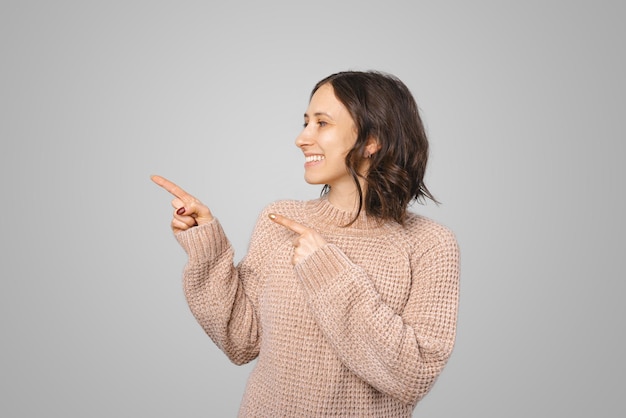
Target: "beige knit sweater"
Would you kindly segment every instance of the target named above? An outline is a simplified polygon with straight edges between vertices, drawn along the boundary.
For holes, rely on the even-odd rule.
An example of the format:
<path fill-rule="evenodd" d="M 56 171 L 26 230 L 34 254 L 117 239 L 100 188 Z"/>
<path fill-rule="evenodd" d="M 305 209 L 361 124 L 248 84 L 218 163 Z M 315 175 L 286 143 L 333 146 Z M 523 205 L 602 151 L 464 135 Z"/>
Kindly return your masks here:
<path fill-rule="evenodd" d="M 259 357 L 249 379 L 240 409 L 240 417 L 311 417 L 315 416 L 368 417 L 409 417 L 415 405 L 430 389 L 449 358 L 454 345 L 459 291 L 459 253 L 455 236 L 448 229 L 426 218 L 411 213 L 405 227 L 392 223 L 380 224 L 363 214 L 349 228 L 341 227 L 352 219 L 352 214 L 340 210 L 322 198 L 308 202 L 282 201 L 269 205 L 259 217 L 247 253 L 237 267 L 233 265 L 233 250 L 218 221 L 179 233 L 175 236 L 190 257 L 184 271 L 184 290 L 190 309 L 207 334 L 234 363 L 243 364 Z M 267 215 L 273 211 L 317 230 L 329 243 L 294 267 L 291 262 L 295 233 L 271 221 Z"/>

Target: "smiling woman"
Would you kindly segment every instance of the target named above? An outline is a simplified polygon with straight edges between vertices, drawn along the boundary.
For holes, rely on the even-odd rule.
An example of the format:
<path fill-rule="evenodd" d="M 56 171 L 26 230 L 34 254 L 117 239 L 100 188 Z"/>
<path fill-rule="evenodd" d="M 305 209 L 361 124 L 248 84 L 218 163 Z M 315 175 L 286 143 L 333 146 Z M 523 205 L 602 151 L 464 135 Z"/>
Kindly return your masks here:
<path fill-rule="evenodd" d="M 234 267 L 234 252 L 221 226 L 208 207 L 167 179 L 153 175 L 152 180 L 174 196 L 172 230 L 189 257 L 184 273 L 184 290 L 190 309 L 204 330 L 233 363 L 242 364 L 259 358 L 248 382 L 240 409 L 240 416 L 342 416 L 409 417 L 418 401 L 427 394 L 450 357 L 455 339 L 459 290 L 459 249 L 453 232 L 434 221 L 406 210 L 412 199 L 433 198 L 423 182 L 428 153 L 428 144 L 414 99 L 404 84 L 393 76 L 376 72 L 341 72 L 325 78 L 314 87 L 304 118 L 304 128 L 295 143 L 304 153 L 305 181 L 324 186 L 322 198 L 310 201 L 277 201 L 267 206 L 257 221 L 247 255 Z"/>

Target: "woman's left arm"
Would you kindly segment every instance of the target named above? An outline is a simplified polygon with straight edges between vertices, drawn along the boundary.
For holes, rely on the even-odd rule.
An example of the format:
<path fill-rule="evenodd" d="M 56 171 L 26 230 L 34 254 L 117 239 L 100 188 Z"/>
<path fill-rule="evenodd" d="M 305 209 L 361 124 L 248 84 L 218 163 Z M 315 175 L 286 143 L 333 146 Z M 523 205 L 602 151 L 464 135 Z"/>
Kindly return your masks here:
<path fill-rule="evenodd" d="M 429 391 L 451 355 L 455 339 L 459 289 L 459 252 L 457 243 L 451 232 L 437 237 L 427 250 L 415 255 L 411 260 L 412 284 L 409 298 L 403 311 L 399 314 L 384 302 L 366 272 L 354 263 L 335 245 L 328 244 L 320 248 L 299 263 L 295 265 L 296 273 L 305 288 L 310 308 L 319 326 L 346 367 L 378 390 L 412 406 Z"/>

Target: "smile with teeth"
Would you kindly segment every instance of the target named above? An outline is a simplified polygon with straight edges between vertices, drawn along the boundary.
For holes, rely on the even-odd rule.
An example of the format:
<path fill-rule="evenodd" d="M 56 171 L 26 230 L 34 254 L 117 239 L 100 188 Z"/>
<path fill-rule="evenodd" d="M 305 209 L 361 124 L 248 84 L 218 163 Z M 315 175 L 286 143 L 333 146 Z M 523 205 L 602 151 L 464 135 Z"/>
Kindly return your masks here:
<path fill-rule="evenodd" d="M 323 160 L 325 157 L 322 155 L 311 155 L 305 157 L 305 162 L 309 163 L 310 162 L 315 162 Z"/>

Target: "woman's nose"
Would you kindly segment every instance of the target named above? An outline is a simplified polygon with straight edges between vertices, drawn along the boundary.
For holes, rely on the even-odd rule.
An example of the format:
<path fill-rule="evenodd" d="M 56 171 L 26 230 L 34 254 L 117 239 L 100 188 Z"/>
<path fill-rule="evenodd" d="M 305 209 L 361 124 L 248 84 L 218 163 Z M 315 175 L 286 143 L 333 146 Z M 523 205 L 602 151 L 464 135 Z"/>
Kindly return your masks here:
<path fill-rule="evenodd" d="M 296 138 L 295 143 L 296 147 L 302 148 L 302 147 L 310 144 L 311 142 L 311 136 L 309 132 L 308 131 L 307 127 L 305 127 Z"/>

